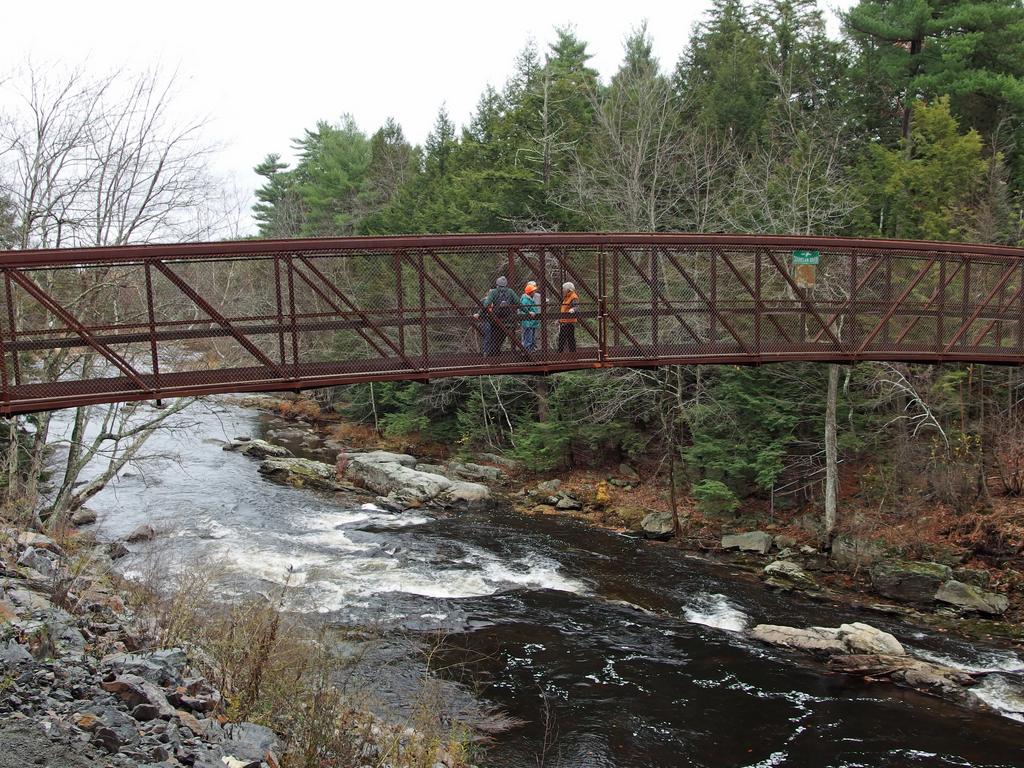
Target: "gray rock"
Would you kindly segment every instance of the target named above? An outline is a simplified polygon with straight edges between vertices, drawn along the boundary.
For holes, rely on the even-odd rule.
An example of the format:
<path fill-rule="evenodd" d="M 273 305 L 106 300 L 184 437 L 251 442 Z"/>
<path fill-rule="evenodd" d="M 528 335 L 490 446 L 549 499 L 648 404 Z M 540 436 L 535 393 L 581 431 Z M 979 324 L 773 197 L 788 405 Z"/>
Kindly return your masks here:
<path fill-rule="evenodd" d="M 508 457 L 492 453 L 481 453 L 476 455 L 478 459 L 495 464 L 508 470 L 515 470 L 519 468 L 519 462 Z"/>
<path fill-rule="evenodd" d="M 490 482 L 501 482 L 505 477 L 504 473 L 500 469 L 468 462 L 463 463 L 457 462 L 449 462 L 448 467 L 448 474 L 467 480 Z"/>
<path fill-rule="evenodd" d="M 148 704 L 157 708 L 160 717 L 169 718 L 174 715 L 175 710 L 169 703 L 161 690 L 155 685 L 136 675 L 128 674 L 118 675 L 114 680 L 102 683 L 101 687 L 106 691 L 114 694 L 120 698 L 127 704 L 132 707 L 142 704 Z"/>
<path fill-rule="evenodd" d="M 535 493 L 542 495 L 549 496 L 557 493 L 561 486 L 561 480 L 556 478 L 551 480 L 540 482 L 535 489 Z"/>
<path fill-rule="evenodd" d="M 125 539 L 126 542 L 131 543 L 143 541 L 149 541 L 155 538 L 156 534 L 155 528 L 150 524 L 142 524 L 134 529 Z"/>
<path fill-rule="evenodd" d="M 773 543 L 776 548 L 780 550 L 793 549 L 797 546 L 797 540 L 791 536 L 781 534 L 775 536 L 773 539 Z"/>
<path fill-rule="evenodd" d="M 640 476 L 636 469 L 627 463 L 624 462 L 619 464 L 618 474 L 625 479 L 636 482 L 640 480 Z"/>
<path fill-rule="evenodd" d="M 673 535 L 674 527 L 672 514 L 668 512 L 654 511 L 645 516 L 641 522 L 641 528 L 646 535 L 651 538 L 661 538 Z"/>
<path fill-rule="evenodd" d="M 337 481 L 337 472 L 335 466 L 325 463 L 302 458 L 267 458 L 259 466 L 258 471 L 272 480 L 300 487 L 307 487 L 332 491 L 341 489 L 345 487 Z"/>
<path fill-rule="evenodd" d="M 578 511 L 583 509 L 583 505 L 579 500 L 567 495 L 562 495 L 555 504 L 556 509 L 566 511 Z"/>
<path fill-rule="evenodd" d="M 119 559 L 131 553 L 130 550 L 126 547 L 124 543 L 119 541 L 109 543 L 106 547 L 106 553 L 111 560 L 112 561 Z"/>
<path fill-rule="evenodd" d="M 85 526 L 96 522 L 97 518 L 97 513 L 89 508 L 81 507 L 72 514 L 70 519 L 72 524 L 76 526 Z"/>
<path fill-rule="evenodd" d="M 57 567 L 51 554 L 44 554 L 45 550 L 39 550 L 33 547 L 27 547 L 18 559 L 17 564 L 25 567 L 32 568 L 45 578 L 50 578 L 55 574 Z"/>
<path fill-rule="evenodd" d="M 851 570 L 863 567 L 869 567 L 885 557 L 886 549 L 881 543 L 868 539 L 859 538 L 843 534 L 833 540 L 831 548 L 831 557 L 836 566 L 845 570 Z"/>
<path fill-rule="evenodd" d="M 786 560 L 777 560 L 765 567 L 763 573 L 767 584 L 784 589 L 815 590 L 819 587 L 814 579 L 796 563 Z"/>
<path fill-rule="evenodd" d="M 268 728 L 248 722 L 244 722 L 227 726 L 225 730 L 227 738 L 220 747 L 221 754 L 225 757 L 229 756 L 244 763 L 248 761 L 261 761 L 267 752 L 277 751 L 279 744 L 276 734 Z"/>
<path fill-rule="evenodd" d="M 770 551 L 773 541 L 772 536 L 762 531 L 753 531 L 739 534 L 730 534 L 722 536 L 721 545 L 723 549 L 738 549 L 742 551 L 748 551 L 766 554 Z"/>
<path fill-rule="evenodd" d="M 989 587 L 991 580 L 991 574 L 986 570 L 963 567 L 953 569 L 953 578 L 957 581 L 984 589 Z"/>
<path fill-rule="evenodd" d="M 21 548 L 33 548 L 47 550 L 61 557 L 65 556 L 63 550 L 52 538 L 40 533 L 29 531 L 23 531 L 17 535 L 17 545 Z"/>
<path fill-rule="evenodd" d="M 751 630 L 750 634 L 753 638 L 772 645 L 797 649 L 816 654 L 828 655 L 846 653 L 846 647 L 838 635 L 838 628 L 811 627 L 806 629 L 774 625 L 757 625 Z"/>
<path fill-rule="evenodd" d="M 1004 595 L 985 591 L 976 586 L 953 580 L 949 580 L 940 586 L 935 596 L 936 600 L 953 605 L 965 610 L 994 615 L 998 615 L 1004 613 L 1008 607 L 1008 598 Z"/>
<path fill-rule="evenodd" d="M 349 457 L 344 469 L 346 478 L 378 494 L 386 496 L 395 503 L 405 507 L 416 507 L 431 503 L 442 504 L 473 504 L 488 501 L 490 493 L 486 486 L 477 483 L 454 481 L 442 475 L 416 471 L 414 457 L 380 451 L 363 454 L 355 454 Z"/>
<path fill-rule="evenodd" d="M 176 686 L 180 684 L 187 659 L 186 653 L 182 649 L 172 648 L 146 653 L 120 653 L 108 655 L 101 660 L 101 666 L 104 670 L 118 674 L 129 674 L 138 676 L 151 683 L 161 686 Z"/>
<path fill-rule="evenodd" d="M 763 642 L 774 645 L 802 650 L 817 655 L 851 654 L 864 653 L 885 653 L 897 656 L 905 654 L 903 647 L 892 635 L 863 623 L 844 624 L 837 628 L 821 627 L 811 627 L 804 629 L 773 625 L 757 625 L 751 631 L 751 636 Z"/>
<path fill-rule="evenodd" d="M 444 466 L 440 465 L 425 463 L 420 463 L 415 466 L 415 471 L 423 472 L 431 474 L 446 475 L 447 470 Z"/>
<path fill-rule="evenodd" d="M 931 562 L 882 561 L 875 564 L 870 571 L 872 587 L 883 596 L 914 603 L 929 603 L 933 601 L 939 588 L 951 578 L 952 572 L 949 566 Z"/>
<path fill-rule="evenodd" d="M 226 451 L 240 452 L 246 455 L 255 458 L 285 458 L 293 456 L 291 451 L 284 447 L 259 439 L 249 439 L 242 441 L 234 441 L 222 448 Z"/>
<path fill-rule="evenodd" d="M 34 660 L 31 654 L 22 646 L 12 639 L 7 642 L 6 646 L 0 646 L 0 665 L 9 666 L 14 666 L 19 664 L 31 662 Z"/>

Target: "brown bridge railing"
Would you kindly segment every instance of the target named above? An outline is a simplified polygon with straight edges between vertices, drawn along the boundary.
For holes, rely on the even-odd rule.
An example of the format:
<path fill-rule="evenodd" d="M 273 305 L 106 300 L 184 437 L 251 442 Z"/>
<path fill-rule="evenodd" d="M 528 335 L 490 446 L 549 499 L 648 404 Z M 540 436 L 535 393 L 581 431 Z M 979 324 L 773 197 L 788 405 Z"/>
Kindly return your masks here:
<path fill-rule="evenodd" d="M 0 314 L 0 413 L 10 414 L 90 404 L 231 392 L 295 390 L 358 382 L 488 374 L 544 373 L 583 368 L 677 364 L 754 364 L 792 360 L 851 361 L 862 360 L 1024 362 L 1024 249 L 964 244 L 809 237 L 588 233 L 433 236 L 266 241 L 0 252 L 4 284 Z M 481 301 L 498 276 L 505 276 L 518 298 L 527 279 L 537 283 L 540 300 L 535 350 L 523 346 L 520 318 L 513 312 L 503 319 L 482 312 Z M 560 314 L 561 286 L 573 282 L 580 302 L 572 318 Z M 571 318 L 576 350 L 558 348 L 559 327 Z M 482 336 L 488 325 L 501 347 L 484 355 Z"/>

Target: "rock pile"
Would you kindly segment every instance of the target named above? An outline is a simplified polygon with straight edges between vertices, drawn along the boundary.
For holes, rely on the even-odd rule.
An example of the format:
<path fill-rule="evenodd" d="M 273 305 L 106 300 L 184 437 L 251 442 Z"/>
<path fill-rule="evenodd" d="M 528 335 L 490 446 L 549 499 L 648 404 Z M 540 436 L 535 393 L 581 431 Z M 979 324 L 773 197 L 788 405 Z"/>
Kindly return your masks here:
<path fill-rule="evenodd" d="M 0 530 L 0 681 L 0 743 L 4 744 L 0 767 L 38 764 L 221 768 L 227 765 L 278 766 L 279 744 L 274 732 L 254 723 L 228 723 L 221 694 L 192 667 L 184 649 L 141 650 L 152 637 L 153 627 L 137 620 L 113 591 L 102 586 L 100 580 L 80 571 L 68 587 L 67 556 L 55 541 L 39 534 L 21 534 Z M 100 547 L 76 557 L 84 559 L 95 576 L 111 562 Z M 73 611 L 56 605 L 56 596 Z"/>

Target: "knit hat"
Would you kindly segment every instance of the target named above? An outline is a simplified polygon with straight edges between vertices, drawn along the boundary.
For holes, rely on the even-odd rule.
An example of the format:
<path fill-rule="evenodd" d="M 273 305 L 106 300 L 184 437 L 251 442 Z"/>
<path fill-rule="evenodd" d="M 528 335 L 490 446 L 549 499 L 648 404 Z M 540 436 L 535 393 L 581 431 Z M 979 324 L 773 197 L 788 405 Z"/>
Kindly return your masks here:
<path fill-rule="evenodd" d="M 537 291 L 537 284 L 533 281 L 528 281 L 525 286 L 524 291 L 527 295 L 531 295 Z"/>
<path fill-rule="evenodd" d="M 570 292 L 574 292 L 575 288 L 574 283 L 570 282 L 564 282 L 562 288 L 563 294 Z"/>
<path fill-rule="evenodd" d="M 496 286 L 502 288 L 507 287 L 507 279 L 503 276 L 499 276 L 496 281 Z"/>

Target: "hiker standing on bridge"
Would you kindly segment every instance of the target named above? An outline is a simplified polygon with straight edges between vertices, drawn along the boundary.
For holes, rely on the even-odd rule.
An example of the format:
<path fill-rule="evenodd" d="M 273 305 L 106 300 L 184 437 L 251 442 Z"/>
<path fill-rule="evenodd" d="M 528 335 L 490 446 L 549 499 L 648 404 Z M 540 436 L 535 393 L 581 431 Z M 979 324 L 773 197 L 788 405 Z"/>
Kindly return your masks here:
<path fill-rule="evenodd" d="M 525 286 L 523 294 L 520 299 L 519 315 L 521 319 L 522 335 L 522 343 L 526 352 L 536 352 L 536 334 L 540 324 L 538 318 L 540 311 L 538 290 L 535 281 L 529 281 Z"/>
<path fill-rule="evenodd" d="M 487 356 L 494 356 L 499 354 L 505 337 L 510 336 L 516 310 L 516 297 L 512 289 L 508 288 L 506 276 L 497 277 L 495 287 L 490 290 L 481 302 L 485 316 L 482 329 L 483 333 L 483 353 Z M 474 317 L 479 318 L 481 313 L 476 313 Z"/>
<path fill-rule="evenodd" d="M 560 310 L 558 345 L 558 352 L 576 352 L 575 327 L 577 320 L 576 315 L 579 299 L 572 282 L 564 282 L 562 288 L 563 295 Z"/>

